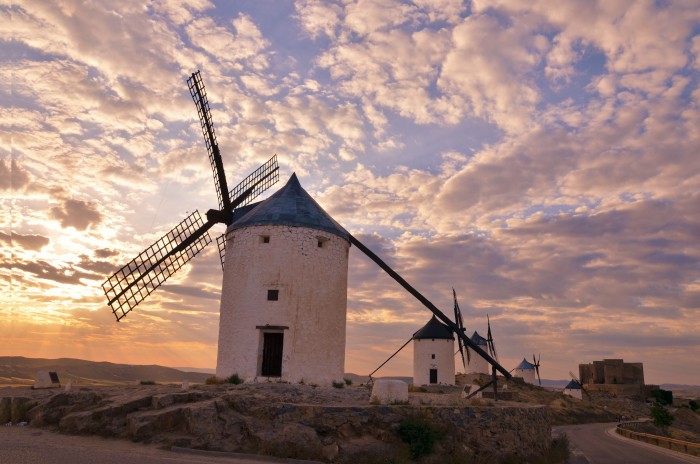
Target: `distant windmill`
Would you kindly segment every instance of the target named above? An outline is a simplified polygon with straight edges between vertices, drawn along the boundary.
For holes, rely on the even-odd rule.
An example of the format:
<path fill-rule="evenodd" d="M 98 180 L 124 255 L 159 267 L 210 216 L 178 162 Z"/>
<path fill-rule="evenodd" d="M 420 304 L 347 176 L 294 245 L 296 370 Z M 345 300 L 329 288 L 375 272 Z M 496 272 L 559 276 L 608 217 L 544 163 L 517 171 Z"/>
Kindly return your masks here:
<path fill-rule="evenodd" d="M 220 208 L 207 211 L 207 221 L 203 223 L 197 211 L 107 279 L 103 286 L 109 305 L 118 321 L 122 318 L 209 243 L 208 231 L 216 222 L 227 225 L 226 234 L 218 241 L 222 265 L 226 256 L 221 300 L 217 376 L 228 376 L 236 372 L 247 381 L 275 378 L 288 381 L 325 382 L 330 379 L 342 380 L 344 362 L 348 249 L 352 243 L 426 307 L 451 331 L 455 333 L 463 347 L 471 348 L 493 367 L 494 382 L 497 370 L 507 379 L 512 376 L 492 356 L 465 335 L 463 326 L 455 323 L 356 238 L 350 234 L 323 210 L 301 186 L 295 173 L 282 189 L 258 204 L 248 204 L 279 179 L 276 156 L 271 159 L 229 192 L 215 135 L 205 91 L 199 72 L 195 72 L 188 80 L 190 92 L 196 104 L 213 172 Z"/>
<path fill-rule="evenodd" d="M 565 389 L 565 390 L 570 389 L 568 390 L 575 389 L 580 389 L 590 400 L 591 396 L 584 388 L 582 383 L 577 376 L 572 373 L 574 372 L 569 371 L 570 377 L 571 375 L 572 380 L 569 384 Z"/>
<path fill-rule="evenodd" d="M 541 384 L 540 374 L 539 372 L 540 362 L 539 358 L 535 358 L 535 356 L 533 353 L 533 363 L 531 363 L 524 358 L 523 359 L 520 364 L 513 369 L 515 376 L 522 377 L 526 383 L 534 384 L 536 377 L 540 386 Z"/>

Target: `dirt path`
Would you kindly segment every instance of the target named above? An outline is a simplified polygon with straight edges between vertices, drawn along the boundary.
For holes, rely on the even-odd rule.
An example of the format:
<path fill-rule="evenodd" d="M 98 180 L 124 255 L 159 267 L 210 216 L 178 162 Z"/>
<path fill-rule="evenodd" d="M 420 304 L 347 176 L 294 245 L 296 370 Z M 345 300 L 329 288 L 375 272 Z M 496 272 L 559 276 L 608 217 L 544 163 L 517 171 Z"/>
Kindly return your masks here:
<path fill-rule="evenodd" d="M 30 427 L 13 427 L 0 427 L 0 464 L 77 464 L 186 464 L 190 463 L 221 464 L 300 463 L 300 461 L 271 458 L 216 455 L 212 453 L 200 454 L 166 451 L 152 446 L 119 440 L 113 440 L 97 437 L 69 436 Z"/>

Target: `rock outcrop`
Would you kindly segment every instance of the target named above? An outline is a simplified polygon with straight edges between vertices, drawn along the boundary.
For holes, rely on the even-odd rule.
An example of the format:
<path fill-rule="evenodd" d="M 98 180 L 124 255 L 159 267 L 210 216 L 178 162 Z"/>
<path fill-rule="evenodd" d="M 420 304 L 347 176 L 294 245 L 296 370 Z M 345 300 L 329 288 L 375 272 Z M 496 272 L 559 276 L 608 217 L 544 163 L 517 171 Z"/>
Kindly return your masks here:
<path fill-rule="evenodd" d="M 456 396 L 452 404 L 437 404 L 371 405 L 369 389 L 361 388 L 338 389 L 286 384 L 247 384 L 235 386 L 194 386 L 187 392 L 173 386 L 82 388 L 38 398 L 19 396 L 3 398 L 0 390 L 0 415 L 7 416 L 8 400 L 13 421 L 24 414 L 33 426 L 53 427 L 68 434 L 92 434 L 157 444 L 211 450 L 263 454 L 329 462 L 365 462 L 368 457 L 407 456 L 408 445 L 399 438 L 398 431 L 404 421 L 418 418 L 432 428 L 441 439 L 434 452 L 438 455 L 472 455 L 496 458 L 536 456 L 545 453 L 550 443 L 550 419 L 547 407 L 509 406 L 470 406 Z"/>

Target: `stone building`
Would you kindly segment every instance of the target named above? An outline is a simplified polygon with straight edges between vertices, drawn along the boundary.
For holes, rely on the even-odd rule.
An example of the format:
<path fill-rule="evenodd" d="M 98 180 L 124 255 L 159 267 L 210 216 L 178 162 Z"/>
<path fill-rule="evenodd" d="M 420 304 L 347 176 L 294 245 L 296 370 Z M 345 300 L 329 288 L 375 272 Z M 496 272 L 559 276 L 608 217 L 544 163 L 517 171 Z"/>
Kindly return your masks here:
<path fill-rule="evenodd" d="M 658 387 L 650 385 L 645 385 L 644 380 L 643 363 L 626 363 L 621 359 L 604 359 L 601 361 L 594 361 L 588 364 L 579 364 L 579 378 L 586 391 L 592 392 L 599 391 L 610 393 L 619 396 L 630 396 L 647 397 L 650 390 Z"/>
<path fill-rule="evenodd" d="M 413 365 L 413 383 L 418 386 L 436 384 L 455 385 L 455 359 L 454 336 L 451 330 L 433 316 L 428 323 L 413 335 L 413 350 L 414 354 Z"/>
<path fill-rule="evenodd" d="M 318 205 L 302 187 L 294 173 L 283 188 L 264 201 L 239 210 L 226 232 L 225 261 L 221 299 L 217 370 L 216 377 L 225 378 L 235 373 L 248 382 L 266 380 L 326 384 L 343 379 L 345 354 L 349 234 Z"/>

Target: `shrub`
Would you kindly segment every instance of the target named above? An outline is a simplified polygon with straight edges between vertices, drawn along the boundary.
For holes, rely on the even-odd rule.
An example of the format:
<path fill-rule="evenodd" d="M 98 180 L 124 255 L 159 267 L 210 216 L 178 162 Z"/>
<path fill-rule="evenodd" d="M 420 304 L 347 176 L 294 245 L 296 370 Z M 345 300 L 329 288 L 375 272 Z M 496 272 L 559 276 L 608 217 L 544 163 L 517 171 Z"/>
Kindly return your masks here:
<path fill-rule="evenodd" d="M 235 373 L 231 375 L 227 380 L 228 383 L 236 385 L 243 383 L 243 379 L 241 379 L 237 373 Z"/>
<path fill-rule="evenodd" d="M 700 409 L 700 404 L 698 401 L 694 400 L 690 400 L 689 402 L 689 406 L 691 410 L 696 411 Z"/>
<path fill-rule="evenodd" d="M 343 379 L 345 383 L 347 386 L 351 386 L 352 384 L 352 379 L 346 377 L 346 378 Z"/>
<path fill-rule="evenodd" d="M 652 407 L 650 415 L 652 423 L 658 427 L 664 428 L 668 426 L 673 422 L 674 418 L 668 410 L 662 406 L 658 405 Z"/>
<path fill-rule="evenodd" d="M 332 381 L 332 385 L 335 389 L 336 388 L 340 389 L 345 387 L 346 383 L 342 381 Z"/>
<path fill-rule="evenodd" d="M 152 380 L 141 380 L 140 383 L 140 385 L 156 385 L 156 382 Z"/>
<path fill-rule="evenodd" d="M 664 405 L 669 405 L 673 404 L 673 392 L 669 390 L 655 389 L 650 392 L 652 396 L 659 404 Z"/>
<path fill-rule="evenodd" d="M 399 427 L 398 432 L 400 438 L 409 445 L 410 455 L 414 460 L 424 455 L 430 454 L 433 450 L 437 435 L 431 423 L 422 418 L 407 418 L 402 421 Z"/>
<path fill-rule="evenodd" d="M 215 385 L 223 383 L 222 380 L 215 376 L 210 376 L 212 377 L 208 377 L 205 381 L 205 384 L 210 385 Z"/>

